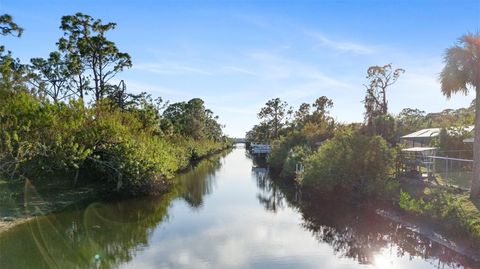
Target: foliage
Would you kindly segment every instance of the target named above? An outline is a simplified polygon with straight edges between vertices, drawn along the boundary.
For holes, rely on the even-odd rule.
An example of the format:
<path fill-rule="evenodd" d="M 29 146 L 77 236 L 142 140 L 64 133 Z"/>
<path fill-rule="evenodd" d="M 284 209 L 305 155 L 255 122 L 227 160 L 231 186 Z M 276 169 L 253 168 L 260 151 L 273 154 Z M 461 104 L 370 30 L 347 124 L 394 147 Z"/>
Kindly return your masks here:
<path fill-rule="evenodd" d="M 167 128 L 173 128 L 174 132 L 184 136 L 196 139 L 211 139 L 219 142 L 222 137 L 221 125 L 217 121 L 219 116 L 215 116 L 211 110 L 205 108 L 203 99 L 195 98 L 187 102 L 181 102 L 172 104 L 167 107 L 163 113 L 163 116 L 165 120 L 164 125 Z"/>
<path fill-rule="evenodd" d="M 47 96 L 51 98 L 55 103 L 70 96 L 67 93 L 67 88 L 68 78 L 70 75 L 68 67 L 61 57 L 60 52 L 51 52 L 48 59 L 39 58 L 35 58 L 31 59 L 32 67 L 34 71 L 37 79 L 40 82 L 38 86 L 43 93 Z"/>
<path fill-rule="evenodd" d="M 295 175 L 295 168 L 297 164 L 303 163 L 303 160 L 323 142 L 332 137 L 335 129 L 334 119 L 330 117 L 328 109 L 333 106 L 333 102 L 328 97 L 323 96 L 316 99 L 312 105 L 305 103 L 301 104 L 298 110 L 294 114 L 294 118 L 289 127 L 280 130 L 282 136 L 272 142 L 272 151 L 269 155 L 268 160 L 269 164 L 273 170 L 278 172 L 283 178 L 293 178 Z M 254 134 L 260 131 L 255 126 L 249 134 Z M 314 110 L 310 110 L 313 106 Z"/>
<path fill-rule="evenodd" d="M 395 119 L 392 115 L 388 114 L 384 114 L 386 115 L 379 115 L 374 118 L 372 123 L 370 127 L 366 127 L 371 133 L 379 135 L 385 139 L 390 145 L 395 146 L 399 138 L 396 124 Z"/>
<path fill-rule="evenodd" d="M 62 16 L 60 29 L 64 31 L 64 37 L 60 38 L 58 45 L 60 51 L 64 54 L 67 65 L 71 74 L 71 78 L 77 86 L 78 95 L 82 98 L 85 93 L 91 89 L 87 87 L 87 70 L 92 71 L 89 75 L 93 82 L 93 92 L 97 102 L 107 94 L 111 87 L 108 83 L 116 74 L 126 68 L 130 68 L 132 64 L 129 54 L 120 52 L 115 43 L 106 38 L 106 33 L 111 30 L 115 29 L 116 23 L 109 22 L 104 25 L 100 19 L 95 19 L 88 15 L 80 13 L 73 15 Z"/>
<path fill-rule="evenodd" d="M 146 192 L 155 185 L 164 188 L 170 184 L 167 180 L 173 176 L 175 172 L 187 166 L 192 159 L 198 159 L 224 148 L 228 141 L 198 140 L 182 137 L 168 138 L 152 134 L 149 128 L 145 128 L 141 115 L 137 111 L 131 112 L 113 108 L 107 103 L 100 103 L 92 109 L 84 108 L 82 101 L 72 101 L 68 104 L 47 102 L 41 103 L 29 94 L 23 92 L 3 101 L 0 111 L 0 163 L 2 174 L 11 179 L 25 177 L 40 180 L 47 180 L 48 176 L 66 174 L 76 182 L 78 173 L 86 180 L 93 180 L 107 184 L 117 191 L 132 193 Z"/>
<path fill-rule="evenodd" d="M 468 94 L 470 88 L 474 90 L 476 95 L 475 102 L 475 109 L 476 113 L 475 120 L 475 129 L 474 152 L 473 176 L 471 188 L 471 198 L 480 198 L 480 110 L 480 33 L 465 35 L 459 39 L 459 43 L 452 47 L 447 49 L 445 56 L 445 65 L 440 75 L 442 93 L 449 99 L 453 94 L 458 93 Z"/>
<path fill-rule="evenodd" d="M 372 136 L 372 137 L 350 132 L 337 135 L 332 139 L 324 143 L 315 153 L 308 157 L 306 161 L 302 184 L 314 187 L 323 191 L 343 190 L 353 194 L 358 194 L 362 196 L 369 195 L 381 194 L 389 177 L 390 177 L 394 164 L 394 150 L 390 149 L 384 139 L 378 136 Z"/>
<path fill-rule="evenodd" d="M 432 146 L 438 147 L 441 152 L 452 152 L 448 155 L 454 154 L 456 152 L 461 155 L 451 156 L 454 157 L 468 159 L 472 159 L 472 149 L 471 144 L 463 142 L 464 140 L 471 137 L 471 133 L 463 127 L 452 127 L 448 128 L 441 128 L 439 135 L 432 140 Z"/>
<path fill-rule="evenodd" d="M 3 35 L 15 35 L 19 37 L 23 34 L 23 29 L 14 22 L 12 16 L 8 14 L 4 14 L 0 16 L 0 34 Z"/>
<path fill-rule="evenodd" d="M 300 132 L 297 131 L 287 136 L 274 141 L 272 144 L 272 150 L 268 157 L 268 162 L 271 168 L 275 171 L 279 173 L 284 171 L 284 164 L 288 156 L 290 151 L 295 147 L 302 147 L 302 145 L 306 145 L 306 141 L 304 135 Z M 292 173 L 287 172 L 282 174 L 286 175 L 285 176 Z"/>
<path fill-rule="evenodd" d="M 62 171 L 78 167 L 88 154 L 88 150 L 81 146 L 78 132 L 84 122 L 82 102 L 73 102 L 69 104 L 52 104 L 48 102 L 41 104 L 27 93 L 21 93 L 3 101 L 0 110 L 0 124 L 1 128 L 0 139 L 0 166 L 2 166 L 2 172 L 8 174 L 10 178 L 21 175 L 34 176 L 38 173 L 45 172 Z"/>
<path fill-rule="evenodd" d="M 409 194 L 408 192 L 401 191 L 400 195 L 399 204 L 400 207 L 405 210 L 416 214 L 421 214 L 428 211 L 432 210 L 433 206 L 434 205 L 430 202 L 425 202 L 423 198 L 417 199 L 412 198 Z"/>
<path fill-rule="evenodd" d="M 0 45 L 0 100 L 6 98 L 13 92 L 23 91 L 27 90 L 27 81 L 32 78 L 32 76 L 26 65 L 21 64 L 19 59 L 14 58 L 11 52 L 6 50 L 5 46 Z M 24 30 L 14 22 L 12 16 L 8 14 L 0 15 L 0 35 L 4 36 L 7 35 L 12 35 L 20 37 Z"/>
<path fill-rule="evenodd" d="M 427 121 L 425 117 L 426 115 L 425 111 L 419 109 L 405 108 L 396 116 L 395 120 L 397 125 L 397 132 L 400 136 L 405 135 L 428 127 Z"/>
<path fill-rule="evenodd" d="M 434 220 L 441 224 L 446 231 L 458 236 L 468 236 L 480 241 L 480 213 L 478 209 L 474 210 L 470 210 L 465 207 L 471 203 L 468 198 L 463 197 L 457 194 L 453 194 L 444 190 L 432 190 L 430 193 L 413 197 L 410 193 L 401 191 L 399 205 L 402 209 L 415 215 L 426 217 L 431 220 Z M 473 204 L 472 208 L 476 208 Z M 476 211 L 476 213 L 471 212 Z"/>
<path fill-rule="evenodd" d="M 293 178 L 297 175 L 295 173 L 296 171 L 297 165 L 303 165 L 303 162 L 304 164 L 306 158 L 311 154 L 311 150 L 308 146 L 304 145 L 297 145 L 290 149 L 284 161 L 281 173 L 280 175 L 286 178 Z"/>
<path fill-rule="evenodd" d="M 105 38 L 106 33 L 116 27 L 115 23 L 102 24 L 102 21 L 81 13 L 62 17 L 61 28 L 65 33 L 58 43 L 59 51 L 51 53 L 47 59 L 35 58 L 31 60 L 32 66 L 23 65 L 0 47 L 0 175 L 10 181 L 29 179 L 46 183 L 54 179 L 71 181 L 74 185 L 91 181 L 104 185 L 112 191 L 131 194 L 148 193 L 163 191 L 175 182 L 170 181 L 176 172 L 187 167 L 190 162 L 214 153 L 231 145 L 231 141 L 223 136 L 222 128 L 213 112 L 205 107 L 203 100 L 196 98 L 189 101 L 175 104 L 163 111 L 168 103 L 159 98 L 153 99 L 148 93 L 129 94 L 123 81 L 116 87 L 108 82 L 120 71 L 131 66 L 130 56 L 119 51 L 114 43 Z M 21 28 L 14 24 L 9 16 L 1 16 L 0 25 L 4 35 L 14 32 L 21 33 Z M 90 105 L 84 103 L 84 98 L 91 91 L 96 95 Z M 91 79 L 94 88 L 89 87 Z M 183 108 L 175 111 L 176 106 Z"/>
<path fill-rule="evenodd" d="M 397 81 L 401 74 L 402 74 L 406 71 L 400 68 L 396 69 L 393 69 L 391 63 L 384 66 L 372 66 L 368 68 L 366 77 L 368 81 L 368 85 L 364 85 L 366 89 L 366 95 L 364 100 L 366 129 L 370 135 L 380 135 L 389 141 L 389 135 L 391 127 L 388 115 L 388 110 L 387 89 Z"/>
<path fill-rule="evenodd" d="M 267 144 L 270 140 L 271 135 L 270 131 L 270 127 L 266 123 L 262 122 L 258 124 L 253 126 L 251 130 L 246 133 L 246 138 L 248 141 Z"/>
<path fill-rule="evenodd" d="M 442 88 L 442 93 L 449 98 L 455 93 L 462 93 L 467 94 L 469 90 L 469 86 L 476 88 L 477 92 L 480 85 L 480 61 L 479 57 L 480 39 L 480 33 L 470 34 L 462 36 L 459 40 L 458 44 L 448 49 L 447 50 L 445 56 L 445 66 L 440 75 L 440 77 Z"/>
<path fill-rule="evenodd" d="M 285 117 L 293 112 L 287 110 L 288 104 L 284 101 L 279 98 L 275 98 L 268 101 L 258 114 L 258 118 L 263 120 L 266 126 L 270 127 L 270 134 L 272 134 L 272 138 L 275 139 L 279 137 L 279 132 L 281 128 L 285 125 Z"/>

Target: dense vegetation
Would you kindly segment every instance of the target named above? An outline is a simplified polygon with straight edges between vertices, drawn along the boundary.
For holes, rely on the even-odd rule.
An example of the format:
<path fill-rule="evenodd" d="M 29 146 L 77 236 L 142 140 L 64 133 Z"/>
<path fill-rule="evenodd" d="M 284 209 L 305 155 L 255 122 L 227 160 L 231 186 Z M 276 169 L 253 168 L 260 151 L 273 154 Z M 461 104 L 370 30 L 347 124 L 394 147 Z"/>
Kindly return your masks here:
<path fill-rule="evenodd" d="M 471 144 L 464 143 L 464 139 L 472 137 L 472 133 L 465 127 L 473 124 L 476 118 L 475 114 L 477 110 L 475 99 L 470 107 L 455 110 L 447 109 L 438 113 L 427 114 L 419 109 L 405 108 L 397 115 L 389 114 L 387 94 L 392 85 L 398 80 L 406 70 L 393 68 L 391 64 L 383 66 L 371 66 L 367 71 L 366 95 L 363 103 L 365 107 L 365 119 L 363 123 L 345 124 L 334 122 L 328 111 L 333 105 L 333 101 L 324 96 L 317 99 L 313 105 L 303 103 L 296 112 L 285 102 L 277 98 L 267 102 L 258 115 L 262 121 L 246 134 L 250 141 L 270 144 L 273 148 L 267 160 L 271 168 L 283 179 L 293 179 L 303 189 L 321 196 L 335 194 L 349 201 L 360 201 L 365 202 L 382 201 L 389 205 L 394 204 L 397 208 L 416 216 L 435 222 L 445 230 L 456 236 L 472 238 L 480 243 L 480 212 L 477 200 L 469 198 L 466 193 L 453 188 L 436 187 L 414 181 L 399 174 L 400 150 L 403 146 L 400 142 L 401 136 L 426 128 L 441 128 L 440 135 L 431 141 L 431 145 L 439 148 L 441 154 L 451 151 L 462 152 L 461 156 L 451 156 L 471 159 L 474 155 Z M 466 87 L 453 90 L 467 92 Z M 316 110 L 311 111 L 312 105 Z"/>
<path fill-rule="evenodd" d="M 389 148 L 385 140 L 378 136 L 368 136 L 360 134 L 350 133 L 336 135 L 336 137 L 326 142 L 313 154 L 306 158 L 305 163 L 305 172 L 302 176 L 304 185 L 313 186 L 323 191 L 331 191 L 352 193 L 362 196 L 367 196 L 383 195 L 388 183 L 394 181 L 386 181 L 392 176 L 394 169 L 394 165 L 393 161 L 395 151 Z"/>
<path fill-rule="evenodd" d="M 224 136 L 217 117 L 206 107 L 201 99 L 195 98 L 189 101 L 169 104 L 160 98 L 154 100 L 148 93 L 130 94 L 123 80 L 117 85 L 112 84 L 113 78 L 124 69 L 132 66 L 130 55 L 120 52 L 116 45 L 106 37 L 107 32 L 115 28 L 115 23 L 104 23 L 84 14 L 61 17 L 61 28 L 65 33 L 57 42 L 58 50 L 51 53 L 47 59 L 33 58 L 30 64 L 23 64 L 2 46 L 0 60 L 0 176 L 11 182 L 27 179 L 47 183 L 54 180 L 65 181 L 75 185 L 90 182 L 102 184 L 109 190 L 131 194 L 160 192 L 172 185 L 171 178 L 176 172 L 188 166 L 190 162 L 219 151 L 230 145 L 229 139 Z M 19 35 L 24 31 L 13 22 L 11 16 L 5 15 L 0 18 L 3 35 Z"/>

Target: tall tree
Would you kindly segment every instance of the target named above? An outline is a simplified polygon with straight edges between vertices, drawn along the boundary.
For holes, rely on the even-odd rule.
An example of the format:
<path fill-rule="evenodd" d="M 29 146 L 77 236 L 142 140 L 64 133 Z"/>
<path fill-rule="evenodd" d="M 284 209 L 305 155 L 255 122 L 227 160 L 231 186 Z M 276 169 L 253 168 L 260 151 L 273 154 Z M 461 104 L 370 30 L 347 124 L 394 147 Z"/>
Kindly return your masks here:
<path fill-rule="evenodd" d="M 263 119 L 273 130 L 273 137 L 274 139 L 279 137 L 279 129 L 283 126 L 284 122 L 283 122 L 286 115 L 286 111 L 288 104 L 284 101 L 279 98 L 275 98 L 268 101 L 258 114 L 257 114 L 259 119 Z"/>
<path fill-rule="evenodd" d="M 467 94 L 470 90 L 474 90 L 476 94 L 475 109 L 475 127 L 474 150 L 474 155 L 473 176 L 470 195 L 473 198 L 480 198 L 480 33 L 468 34 L 463 36 L 459 39 L 458 43 L 446 50 L 444 61 L 445 65 L 440 75 L 441 87 L 441 91 L 447 98 L 451 98 L 452 94 L 459 93 Z"/>
<path fill-rule="evenodd" d="M 303 126 L 307 120 L 310 115 L 310 113 L 311 105 L 307 103 L 302 103 L 299 107 L 297 111 L 295 111 L 294 116 L 295 121 L 298 126 Z"/>
<path fill-rule="evenodd" d="M 366 96 L 364 100 L 364 104 L 366 109 L 365 117 L 367 126 L 371 126 L 375 117 L 380 116 L 386 116 L 388 112 L 387 88 L 395 83 L 400 76 L 406 70 L 399 68 L 393 69 L 391 63 L 383 66 L 372 66 L 368 68 L 366 77 L 368 81 L 368 84 L 364 85 L 366 89 Z"/>
<path fill-rule="evenodd" d="M 425 111 L 409 108 L 405 108 L 396 116 L 395 121 L 396 119 L 399 134 L 404 135 L 427 127 L 427 123 L 428 124 Z"/>
<path fill-rule="evenodd" d="M 71 69 L 77 73 L 78 77 L 77 83 L 79 84 L 81 95 L 83 94 L 82 74 L 88 69 L 91 73 L 93 79 L 95 100 L 97 101 L 106 96 L 110 86 L 108 83 L 116 74 L 124 69 L 132 66 L 131 57 L 126 53 L 120 52 L 115 43 L 107 39 L 106 34 L 109 31 L 115 29 L 116 24 L 111 22 L 103 24 L 101 20 L 92 18 L 91 16 L 80 13 L 76 13 L 75 15 L 63 16 L 61 22 L 61 28 L 64 32 L 65 37 L 60 39 L 58 43 L 60 49 L 68 54 Z"/>
<path fill-rule="evenodd" d="M 6 95 L 28 89 L 27 85 L 32 78 L 32 74 L 29 71 L 26 65 L 22 64 L 19 59 L 12 56 L 11 52 L 6 50 L 5 46 L 0 45 L 0 99 L 4 99 Z M 0 35 L 3 36 L 12 35 L 18 37 L 23 33 L 23 29 L 14 22 L 12 16 L 8 14 L 0 15 Z"/>
<path fill-rule="evenodd" d="M 0 16 L 0 34 L 5 36 L 6 35 L 13 35 L 19 37 L 21 36 L 23 32 L 23 28 L 22 28 L 14 22 L 12 16 L 8 14 L 4 14 Z"/>
<path fill-rule="evenodd" d="M 313 121 L 321 122 L 325 120 L 329 112 L 328 109 L 332 108 L 333 106 L 333 101 L 327 97 L 326 96 L 322 96 L 318 98 L 314 102 L 313 106 L 315 109 L 312 116 L 313 116 Z"/>
<path fill-rule="evenodd" d="M 35 58 L 31 59 L 32 66 L 41 84 L 39 88 L 48 96 L 52 98 L 55 103 L 69 96 L 67 93 L 67 88 L 68 79 L 67 79 L 70 75 L 68 68 L 65 62 L 63 61 L 59 52 L 51 52 L 48 59 L 39 58 Z"/>
<path fill-rule="evenodd" d="M 205 108 L 203 99 L 198 98 L 194 98 L 189 101 L 170 104 L 163 112 L 162 125 L 167 128 L 173 128 L 175 132 L 185 136 L 194 138 L 195 139 L 203 139 L 220 140 L 222 135 L 222 125 L 218 123 L 218 117 L 214 115 L 212 111 Z"/>

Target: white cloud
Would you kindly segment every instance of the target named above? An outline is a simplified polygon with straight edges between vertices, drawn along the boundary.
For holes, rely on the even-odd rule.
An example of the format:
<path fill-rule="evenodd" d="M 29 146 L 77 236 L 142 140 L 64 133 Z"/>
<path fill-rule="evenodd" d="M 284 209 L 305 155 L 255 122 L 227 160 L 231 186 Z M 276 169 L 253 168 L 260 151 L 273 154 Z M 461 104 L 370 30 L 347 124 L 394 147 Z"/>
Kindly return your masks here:
<path fill-rule="evenodd" d="M 147 63 L 143 63 L 135 64 L 133 68 L 134 69 L 165 75 L 183 75 L 187 74 L 200 75 L 212 75 L 211 71 L 209 71 L 203 68 L 194 67 L 187 64 L 182 63 L 178 62 L 167 62 L 163 62 Z"/>
<path fill-rule="evenodd" d="M 306 35 L 311 37 L 315 39 L 319 44 L 321 46 L 336 50 L 338 51 L 349 52 L 357 54 L 371 54 L 375 51 L 370 47 L 366 45 L 349 41 L 342 41 L 334 40 L 328 37 L 321 33 L 312 31 L 304 31 Z"/>
<path fill-rule="evenodd" d="M 302 83 L 308 82 L 308 80 L 321 82 L 327 85 L 342 88 L 352 88 L 352 85 L 327 75 L 321 70 L 317 66 L 271 53 L 267 52 L 253 52 L 246 55 L 253 60 L 255 65 L 259 68 L 258 73 L 266 79 L 272 80 L 293 79 L 299 79 L 303 80 Z"/>
<path fill-rule="evenodd" d="M 228 65 L 227 66 L 223 66 L 222 69 L 226 74 L 239 74 L 252 75 L 254 76 L 258 74 L 253 71 L 249 70 L 249 69 L 236 66 L 232 66 Z"/>

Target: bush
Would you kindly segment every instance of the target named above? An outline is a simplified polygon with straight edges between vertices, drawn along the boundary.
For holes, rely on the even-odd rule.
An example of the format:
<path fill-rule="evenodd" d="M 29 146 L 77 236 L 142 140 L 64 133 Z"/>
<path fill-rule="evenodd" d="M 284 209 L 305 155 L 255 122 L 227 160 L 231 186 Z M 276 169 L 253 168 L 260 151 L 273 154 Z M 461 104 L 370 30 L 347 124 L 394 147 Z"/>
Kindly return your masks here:
<path fill-rule="evenodd" d="M 300 131 L 295 131 L 287 136 L 273 141 L 272 146 L 272 150 L 268 156 L 268 162 L 271 168 L 276 172 L 281 173 L 290 151 L 296 146 L 300 146 L 307 145 L 307 141 L 303 133 L 299 132 Z"/>
<path fill-rule="evenodd" d="M 355 133 L 338 134 L 336 137 L 324 143 L 316 152 L 306 159 L 305 170 L 302 180 L 302 184 L 315 187 L 320 190 L 326 191 L 341 190 L 362 195 L 380 194 L 390 182 L 388 181 L 394 166 L 394 151 L 388 147 L 386 141 L 379 136 L 375 136 L 371 137 Z"/>
<path fill-rule="evenodd" d="M 77 183 L 77 179 L 104 184 L 111 190 L 124 193 L 135 194 L 163 190 L 173 183 L 170 179 L 180 170 L 186 167 L 190 162 L 219 151 L 230 145 L 227 140 L 215 141 L 207 139 L 197 140 L 181 136 L 163 136 L 154 128 L 145 128 L 141 113 L 124 111 L 107 103 L 99 102 L 92 108 L 85 108 L 81 101 L 71 101 L 67 104 L 61 103 L 41 102 L 31 95 L 20 93 L 0 101 L 0 175 L 10 180 L 26 178 L 38 181 L 50 180 L 54 178 L 62 180 L 69 180 L 73 183 Z"/>
<path fill-rule="evenodd" d="M 72 102 L 68 105 L 47 103 L 41 104 L 30 95 L 21 93 L 10 97 L 1 104 L 0 113 L 0 164 L 1 172 L 11 178 L 23 175 L 34 178 L 40 175 L 44 175 L 54 172 L 63 172 L 73 169 L 78 169 L 90 152 L 83 144 L 78 135 L 85 123 L 83 104 L 79 102 Z"/>
<path fill-rule="evenodd" d="M 305 159 L 311 154 L 311 151 L 309 147 L 305 145 L 301 146 L 294 146 L 288 153 L 283 165 L 282 170 L 280 175 L 283 177 L 288 178 L 294 178 L 296 175 L 296 168 L 298 164 L 304 164 Z"/>
<path fill-rule="evenodd" d="M 434 190 L 428 194 L 420 195 L 420 197 L 413 197 L 407 192 L 401 191 L 399 206 L 404 210 L 414 215 L 424 217 L 430 220 L 435 220 L 447 231 L 451 234 L 457 236 L 467 236 L 473 238 L 478 242 L 480 239 L 480 223 L 478 211 L 474 205 L 472 210 L 467 210 L 466 207 L 473 202 L 468 200 L 468 196 L 464 197 L 461 195 L 455 195 L 443 190 Z"/>

